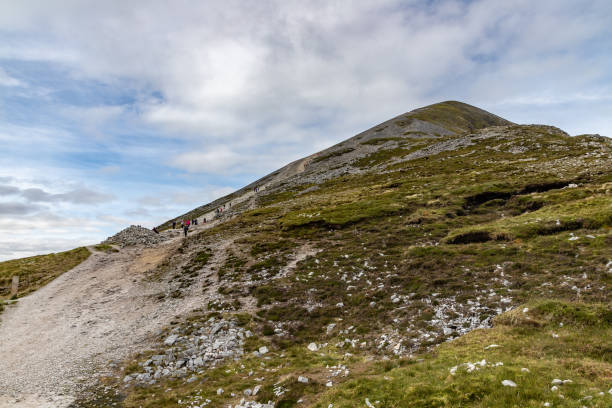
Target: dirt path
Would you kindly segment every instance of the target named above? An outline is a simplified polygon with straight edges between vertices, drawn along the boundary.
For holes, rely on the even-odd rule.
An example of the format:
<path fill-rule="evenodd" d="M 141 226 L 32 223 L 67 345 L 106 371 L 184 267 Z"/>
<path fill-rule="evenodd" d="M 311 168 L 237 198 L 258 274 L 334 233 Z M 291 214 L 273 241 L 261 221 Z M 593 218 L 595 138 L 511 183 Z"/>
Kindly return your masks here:
<path fill-rule="evenodd" d="M 108 361 L 119 360 L 146 347 L 153 334 L 168 324 L 174 316 L 184 314 L 201 305 L 201 297 L 190 297 L 178 300 L 171 299 L 161 303 L 156 296 L 164 290 L 160 283 L 143 281 L 144 272 L 156 266 L 179 241 L 175 239 L 162 246 L 150 249 L 124 249 L 119 253 L 109 254 L 94 252 L 89 259 L 36 292 L 19 300 L 17 304 L 4 312 L 0 326 L 0 407 L 65 407 L 73 400 L 71 396 L 81 383 L 90 382 L 95 374 L 108 365 Z"/>
<path fill-rule="evenodd" d="M 149 249 L 133 248 L 110 254 L 94 251 L 87 260 L 6 310 L 0 322 L 0 407 L 35 408 L 66 408 L 73 400 L 80 387 L 91 383 L 95 376 L 108 374 L 105 369 L 110 361 L 119 361 L 148 347 L 152 338 L 176 316 L 187 314 L 218 295 L 216 288 L 218 284 L 213 268 L 222 262 L 227 248 L 235 238 L 216 243 L 217 253 L 185 298 L 160 301 L 158 295 L 166 290 L 163 283 L 144 280 L 145 272 L 154 268 L 182 241 L 182 230 L 165 231 L 170 238 L 164 245 Z M 224 221 L 215 219 L 213 210 L 205 215 L 211 221 L 194 227 L 192 232 L 210 228 Z M 311 253 L 310 248 L 304 248 L 286 269 L 291 270 L 297 262 Z M 232 201 L 232 205 L 254 198 L 252 190 Z M 298 161 L 287 172 L 303 171 L 305 163 Z"/>

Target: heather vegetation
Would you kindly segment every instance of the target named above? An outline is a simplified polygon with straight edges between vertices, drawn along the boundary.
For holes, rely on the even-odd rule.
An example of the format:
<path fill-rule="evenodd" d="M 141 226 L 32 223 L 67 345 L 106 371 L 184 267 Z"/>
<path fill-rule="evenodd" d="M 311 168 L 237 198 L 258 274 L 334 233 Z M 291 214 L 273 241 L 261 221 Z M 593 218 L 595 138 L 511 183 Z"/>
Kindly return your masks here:
<path fill-rule="evenodd" d="M 612 405 L 611 309 L 609 297 L 612 275 L 612 145 L 608 139 L 586 135 L 572 137 L 550 126 L 516 125 L 466 104 L 446 102 L 407 113 L 303 161 L 294 163 L 258 181 L 262 191 L 243 190 L 185 214 L 200 218 L 221 205 L 226 209 L 169 250 L 163 261 L 145 273 L 146 281 L 168 285 L 156 298 L 166 305 L 201 296 L 197 309 L 175 318 L 152 342 L 151 347 L 133 355 L 74 404 L 78 406 L 173 407 L 233 406 L 320 407 L 543 407 L 604 407 Z"/>
<path fill-rule="evenodd" d="M 357 157 L 358 150 L 344 147 L 317 157 L 315 165 L 350 154 L 354 156 L 337 177 L 295 179 L 260 195 L 256 209 L 237 212 L 222 223 L 193 236 L 169 262 L 178 266 L 207 247 L 214 251 L 217 242 L 232 242 L 215 268 L 218 292 L 225 300 L 205 306 L 195 319 L 223 318 L 239 323 L 253 335 L 244 342 L 244 356 L 194 374 L 189 381 L 179 377 L 129 387 L 112 396 L 128 407 L 194 406 L 239 404 L 241 398 L 277 406 L 474 407 L 542 406 L 603 407 L 612 404 L 609 386 L 612 379 L 610 286 L 612 282 L 612 145 L 604 138 L 586 135 L 575 138 L 549 126 L 520 126 L 455 103 L 446 103 L 415 111 L 373 131 L 376 135 L 393 125 L 402 132 L 392 137 L 374 137 L 361 144 L 379 149 Z M 416 119 L 446 128 L 447 134 L 407 131 Z M 190 319 L 175 322 L 177 327 L 189 327 Z M 142 365 L 147 353 L 130 360 Z M 257 354 L 263 345 L 269 353 Z"/>

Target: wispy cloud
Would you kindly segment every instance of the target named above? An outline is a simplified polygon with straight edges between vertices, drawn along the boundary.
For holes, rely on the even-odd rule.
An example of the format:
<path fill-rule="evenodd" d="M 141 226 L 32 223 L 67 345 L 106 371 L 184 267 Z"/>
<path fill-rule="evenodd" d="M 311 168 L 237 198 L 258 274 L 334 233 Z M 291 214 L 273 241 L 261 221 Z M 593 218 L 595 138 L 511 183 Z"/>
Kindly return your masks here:
<path fill-rule="evenodd" d="M 12 87 L 23 86 L 24 84 L 19 80 L 10 76 L 5 70 L 0 67 L 0 87 L 4 86 L 5 87 Z"/>
<path fill-rule="evenodd" d="M 89 2 L 44 2 L 26 0 L 0 3 L 0 160 L 1 175 L 52 179 L 52 185 L 6 181 L 2 183 L 30 191 L 9 201 L 43 206 L 47 210 L 66 217 L 65 211 L 85 214 L 101 223 L 97 237 L 132 220 L 153 223 L 251 181 L 295 159 L 342 140 L 392 116 L 423 105 L 449 99 L 463 100 L 518 122 L 554 124 L 574 134 L 595 132 L 612 135 L 610 119 L 612 82 L 612 2 L 605 0 L 479 1 L 355 0 L 262 0 L 248 4 L 238 0 L 199 2 L 184 0 L 121 1 Z M 151 206 L 137 202 L 148 195 Z"/>

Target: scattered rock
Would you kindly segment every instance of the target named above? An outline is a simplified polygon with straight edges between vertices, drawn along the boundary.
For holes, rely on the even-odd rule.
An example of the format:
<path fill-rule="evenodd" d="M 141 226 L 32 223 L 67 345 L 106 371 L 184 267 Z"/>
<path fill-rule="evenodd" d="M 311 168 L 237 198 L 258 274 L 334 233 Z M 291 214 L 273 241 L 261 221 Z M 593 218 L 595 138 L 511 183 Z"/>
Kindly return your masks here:
<path fill-rule="evenodd" d="M 164 342 L 164 344 L 168 346 L 172 346 L 176 341 L 178 337 L 178 335 L 170 335 Z"/>
<path fill-rule="evenodd" d="M 102 244 L 115 244 L 122 247 L 140 245 L 148 247 L 155 246 L 164 241 L 165 240 L 164 236 L 157 234 L 151 230 L 140 226 L 133 225 L 128 227 L 102 242 Z"/>
<path fill-rule="evenodd" d="M 225 359 L 238 358 L 243 355 L 243 341 L 246 336 L 243 328 L 235 326 L 233 321 L 220 320 L 212 318 L 207 321 L 191 327 L 191 335 L 181 335 L 179 328 L 174 329 L 172 334 L 164 340 L 163 345 L 167 348 L 164 354 L 154 355 L 140 365 L 145 369 L 146 373 L 135 373 L 129 381 L 134 380 L 141 383 L 145 382 L 150 383 L 162 377 L 186 377 L 189 372 L 201 372 L 206 366 L 214 366 Z M 265 345 L 260 351 L 267 352 Z"/>
<path fill-rule="evenodd" d="M 511 380 L 503 380 L 502 383 L 503 386 L 513 387 L 517 387 L 517 384 Z"/>
<path fill-rule="evenodd" d="M 301 383 L 308 383 L 309 381 L 309 379 L 303 376 L 298 376 L 298 377 L 297 381 Z"/>
<path fill-rule="evenodd" d="M 310 343 L 307 347 L 310 351 L 314 352 L 318 351 L 319 348 L 316 343 L 312 342 L 314 343 Z"/>

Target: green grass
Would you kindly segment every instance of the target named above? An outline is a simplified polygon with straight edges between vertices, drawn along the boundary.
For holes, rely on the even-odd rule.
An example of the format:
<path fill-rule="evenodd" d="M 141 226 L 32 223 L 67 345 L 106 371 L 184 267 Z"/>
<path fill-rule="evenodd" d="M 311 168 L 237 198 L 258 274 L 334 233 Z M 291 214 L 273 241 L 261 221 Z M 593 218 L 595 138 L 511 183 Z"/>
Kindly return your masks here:
<path fill-rule="evenodd" d="M 338 157 L 351 152 L 355 150 L 354 148 L 345 148 L 340 150 L 334 151 L 325 155 L 321 156 L 319 156 L 313 159 L 312 162 L 315 163 L 321 162 L 329 159 L 333 157 Z"/>
<path fill-rule="evenodd" d="M 260 401 L 271 399 L 281 406 L 351 407 L 364 406 L 366 397 L 377 407 L 541 407 L 545 401 L 556 407 L 610 407 L 610 396 L 599 397 L 598 392 L 607 391 L 612 378 L 610 312 L 612 241 L 611 214 L 612 166 L 610 146 L 590 137 L 570 138 L 552 127 L 511 125 L 502 137 L 479 140 L 476 144 L 410 161 L 390 163 L 407 152 L 388 149 L 364 158 L 364 167 L 378 165 L 375 171 L 337 177 L 317 184 L 292 185 L 289 189 L 260 195 L 259 207 L 191 237 L 170 260 L 179 278 L 198 273 L 189 263 L 221 240 L 232 239 L 231 249 L 218 255 L 218 294 L 223 298 L 211 307 L 217 314 L 240 315 L 241 324 L 256 334 L 246 342 L 246 352 L 264 344 L 270 348 L 269 360 L 249 357 L 207 371 L 191 384 L 176 378 L 148 387 L 116 388 L 127 407 L 169 407 L 199 395 L 212 399 L 211 406 L 236 405 L 245 388 L 261 383 Z M 408 116 L 432 121 L 458 132 L 472 131 L 486 125 L 504 123 L 453 101 Z M 494 329 L 477 330 L 454 340 L 435 325 L 436 314 L 449 298 L 456 307 L 448 318 L 470 313 L 466 308 L 478 301 L 480 321 L 496 317 Z M 346 364 L 352 375 L 335 379 L 331 389 L 324 386 L 329 365 Z M 400 337 L 407 351 L 399 358 L 389 346 L 378 347 L 382 334 Z M 500 365 L 466 373 L 463 365 L 451 376 L 451 367 L 484 359 Z M 273 277 L 300 252 L 313 252 L 282 277 Z M 549 390 L 554 377 L 575 381 L 560 388 L 565 400 Z M 408 150 L 454 139 L 447 136 L 399 148 Z M 278 382 L 289 389 L 282 398 L 273 398 L 272 387 Z M 306 352 L 307 343 L 328 343 L 319 353 Z M 314 379 L 307 388 L 295 381 L 299 374 Z M 231 306 L 247 300 L 249 313 Z M 502 387 L 504 378 L 517 382 L 518 388 Z M 343 343 L 346 338 L 358 341 L 356 348 Z M 337 327 L 328 335 L 326 329 L 331 322 Z M 221 397 L 215 393 L 219 386 L 227 391 Z M 432 333 L 430 337 L 419 340 L 419 333 Z M 407 300 L 393 302 L 392 294 Z M 484 350 L 490 343 L 502 346 Z M 282 325 L 282 335 L 273 330 Z"/>
<path fill-rule="evenodd" d="M 467 132 L 490 126 L 503 125 L 507 125 L 511 123 L 500 118 L 492 117 L 489 113 L 472 106 L 460 102 L 452 101 L 447 101 L 425 107 L 410 113 L 406 115 L 406 121 L 403 122 L 404 126 L 409 124 L 412 118 L 437 124 L 448 129 L 458 133 Z"/>
<path fill-rule="evenodd" d="M 0 298 L 5 298 L 10 294 L 11 282 L 13 276 L 19 276 L 19 288 L 17 293 L 17 297 L 22 297 L 34 291 L 48 283 L 65 272 L 75 267 L 89 257 L 90 251 L 86 248 L 82 247 L 69 251 L 0 262 Z"/>
<path fill-rule="evenodd" d="M 384 138 L 375 138 L 361 143 L 361 144 L 366 145 L 378 145 L 383 144 L 387 142 L 393 141 L 400 142 L 405 140 L 404 138 L 400 137 L 386 137 Z"/>
<path fill-rule="evenodd" d="M 498 318 L 494 329 L 475 331 L 455 341 L 441 345 L 434 353 L 423 355 L 423 362 L 413 359 L 404 367 L 388 369 L 394 364 L 379 364 L 368 374 L 344 383 L 328 392 L 313 407 L 327 407 L 330 403 L 339 408 L 361 406 L 367 398 L 378 407 L 542 407 L 545 401 L 556 407 L 606 407 L 612 405 L 612 396 L 607 392 L 612 378 L 612 349 L 608 340 L 612 337 L 612 310 L 610 305 L 597 305 L 569 303 L 557 301 L 543 301 L 524 305 L 533 311 L 522 313 L 523 306 Z M 560 385 L 558 391 L 551 391 L 551 381 L 556 378 L 573 380 L 571 384 Z M 475 363 L 486 359 L 486 365 L 470 373 L 463 364 L 468 362 Z M 517 383 L 517 388 L 502 386 L 504 379 Z M 487 349 L 492 343 L 500 346 Z M 453 375 L 452 368 L 457 367 Z"/>
<path fill-rule="evenodd" d="M 111 245 L 107 244 L 99 244 L 94 246 L 94 249 L 98 251 L 108 253 L 112 253 L 119 252 L 119 250 L 115 248 Z"/>
<path fill-rule="evenodd" d="M 612 195 L 592 195 L 586 198 L 548 206 L 541 209 L 514 217 L 506 217 L 486 224 L 459 229 L 451 232 L 446 241 L 451 242 L 481 242 L 496 239 L 508 240 L 517 239 L 528 239 L 536 236 L 556 234 L 564 231 L 589 230 L 596 230 L 600 228 L 612 226 Z"/>

